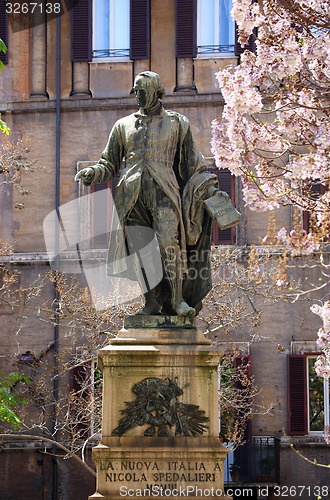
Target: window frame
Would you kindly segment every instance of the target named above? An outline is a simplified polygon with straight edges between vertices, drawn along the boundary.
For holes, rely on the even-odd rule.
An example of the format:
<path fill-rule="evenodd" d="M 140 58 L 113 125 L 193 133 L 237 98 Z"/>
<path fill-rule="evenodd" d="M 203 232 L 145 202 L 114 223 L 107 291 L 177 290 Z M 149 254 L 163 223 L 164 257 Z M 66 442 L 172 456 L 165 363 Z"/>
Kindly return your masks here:
<path fill-rule="evenodd" d="M 312 354 L 306 353 L 305 357 L 306 359 L 306 370 L 307 404 L 307 429 L 309 435 L 323 435 L 325 427 L 330 427 L 330 399 L 329 384 L 329 380 L 323 379 L 322 377 L 318 377 L 320 380 L 320 382 L 323 381 L 323 411 L 324 415 L 323 420 L 323 428 L 320 430 L 311 430 L 310 411 L 310 389 L 309 364 L 309 360 L 312 359 L 316 360 L 319 354 Z"/>
<path fill-rule="evenodd" d="M 118 23 L 117 14 L 119 13 L 122 15 L 123 10 L 121 9 L 119 4 L 123 2 L 123 0 L 108 0 L 109 6 L 109 15 L 108 19 L 109 31 L 109 38 L 108 43 L 109 47 L 105 47 L 101 49 L 95 49 L 97 32 L 96 26 L 97 20 L 96 10 L 97 8 L 97 0 L 92 0 L 92 58 L 93 62 L 102 62 L 104 61 L 109 62 L 113 61 L 120 62 L 130 60 L 130 9 L 130 0 L 126 0 L 128 4 L 127 7 L 127 16 L 121 20 L 120 25 L 127 27 L 127 47 L 120 48 L 116 48 L 116 26 Z M 107 52 L 107 54 L 103 56 L 96 56 L 94 52 Z"/>
<path fill-rule="evenodd" d="M 91 51 L 92 55 L 90 60 L 97 63 L 104 62 L 129 62 L 138 59 L 148 59 L 150 56 L 150 22 L 151 24 L 150 13 L 151 9 L 150 4 L 151 0 L 128 0 L 126 21 L 119 24 L 123 25 L 127 25 L 128 32 L 127 47 L 121 48 L 112 48 L 111 45 L 116 45 L 112 34 L 111 23 L 116 23 L 116 12 L 121 12 L 122 8 L 119 0 L 114 0 L 110 3 L 109 24 L 110 22 L 109 37 L 109 47 L 102 49 L 96 49 L 96 16 L 95 12 L 96 8 L 96 0 L 89 0 L 93 1 L 91 18 L 89 23 L 92 29 Z M 96 56 L 95 51 L 105 51 L 104 55 Z"/>
<path fill-rule="evenodd" d="M 196 39 L 197 48 L 196 51 L 196 57 L 200 59 L 213 58 L 219 58 L 234 57 L 236 52 L 235 43 L 235 32 L 236 30 L 234 21 L 232 21 L 232 34 L 231 32 L 232 43 L 225 45 L 219 44 L 221 35 L 221 29 L 220 25 L 221 21 L 220 16 L 220 0 L 213 0 L 213 12 L 210 14 L 214 21 L 213 28 L 213 45 L 202 45 L 202 13 L 201 15 L 202 8 L 205 4 L 204 0 L 197 0 L 196 32 L 197 32 Z M 226 48 L 227 46 L 228 50 L 222 50 L 221 47 Z M 217 18 L 219 22 L 216 22 Z M 229 16 L 230 18 L 230 11 Z"/>
<path fill-rule="evenodd" d="M 289 435 L 300 435 L 319 436 L 323 435 L 324 429 L 330 422 L 330 403 L 329 380 L 323 379 L 324 415 L 324 422 L 323 429 L 319 431 L 310 431 L 309 398 L 309 378 L 308 361 L 311 357 L 316 359 L 320 352 L 304 352 L 300 354 L 290 354 L 287 359 L 288 363 L 288 368 L 287 372 L 288 380 L 288 431 Z M 326 398 L 326 389 L 328 392 L 328 398 Z"/>

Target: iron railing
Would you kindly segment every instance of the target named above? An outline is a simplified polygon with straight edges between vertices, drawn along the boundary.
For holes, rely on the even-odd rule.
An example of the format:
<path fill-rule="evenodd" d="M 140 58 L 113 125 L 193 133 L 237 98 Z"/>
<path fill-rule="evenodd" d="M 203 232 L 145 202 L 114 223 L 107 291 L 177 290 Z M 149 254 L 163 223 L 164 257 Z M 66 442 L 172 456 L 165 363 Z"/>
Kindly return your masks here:
<path fill-rule="evenodd" d="M 260 436 L 254 436 L 243 445 L 228 454 L 225 464 L 225 482 L 254 483 L 275 483 L 279 484 L 280 466 L 280 440 L 274 437 Z"/>

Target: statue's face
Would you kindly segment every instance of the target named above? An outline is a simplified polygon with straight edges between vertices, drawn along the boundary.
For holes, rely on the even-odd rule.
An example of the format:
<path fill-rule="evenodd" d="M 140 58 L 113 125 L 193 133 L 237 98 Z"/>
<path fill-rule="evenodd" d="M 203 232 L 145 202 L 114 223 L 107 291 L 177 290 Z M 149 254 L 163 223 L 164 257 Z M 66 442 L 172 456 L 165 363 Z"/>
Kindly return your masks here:
<path fill-rule="evenodd" d="M 135 81 L 134 89 L 139 107 L 144 109 L 148 109 L 153 106 L 158 99 L 156 95 L 155 89 L 150 78 L 146 77 L 138 77 Z"/>

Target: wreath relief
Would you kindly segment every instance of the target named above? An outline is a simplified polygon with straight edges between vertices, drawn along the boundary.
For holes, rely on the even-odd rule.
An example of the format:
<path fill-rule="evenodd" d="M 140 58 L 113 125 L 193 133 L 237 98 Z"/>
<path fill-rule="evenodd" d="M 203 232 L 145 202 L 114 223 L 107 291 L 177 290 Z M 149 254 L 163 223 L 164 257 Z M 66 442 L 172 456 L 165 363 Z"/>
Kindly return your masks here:
<path fill-rule="evenodd" d="M 187 404 L 178 401 L 178 398 L 183 394 L 183 390 L 178 386 L 176 380 L 155 378 L 146 378 L 132 386 L 132 392 L 136 395 L 136 399 L 131 402 L 125 402 L 126 406 L 121 412 L 124 416 L 120 419 L 119 424 L 112 432 L 112 436 L 121 436 L 126 433 L 129 429 L 139 426 L 148 425 L 144 433 L 145 436 L 156 436 L 160 437 L 169 436 L 169 430 L 175 425 L 175 436 L 195 436 L 202 435 L 208 427 L 204 424 L 210 420 L 205 416 L 205 412 L 199 409 L 199 405 Z"/>

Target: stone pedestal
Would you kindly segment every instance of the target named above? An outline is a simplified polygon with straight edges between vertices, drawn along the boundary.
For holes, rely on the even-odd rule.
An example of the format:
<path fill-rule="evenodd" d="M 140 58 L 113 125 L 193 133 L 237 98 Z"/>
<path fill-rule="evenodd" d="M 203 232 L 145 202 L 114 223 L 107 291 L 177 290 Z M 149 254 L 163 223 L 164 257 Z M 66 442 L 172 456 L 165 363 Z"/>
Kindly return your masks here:
<path fill-rule="evenodd" d="M 169 496 L 176 499 L 185 496 L 199 499 L 208 496 L 219 498 L 224 497 L 223 467 L 226 451 L 219 442 L 218 385 L 217 369 L 221 356 L 195 327 L 193 320 L 174 317 L 154 316 L 134 316 L 126 319 L 124 327 L 108 346 L 99 351 L 99 366 L 103 373 L 104 386 L 103 395 L 102 438 L 100 444 L 93 449 L 93 456 L 97 469 L 97 491 L 89 499 L 118 500 L 126 496 L 132 498 Z"/>

